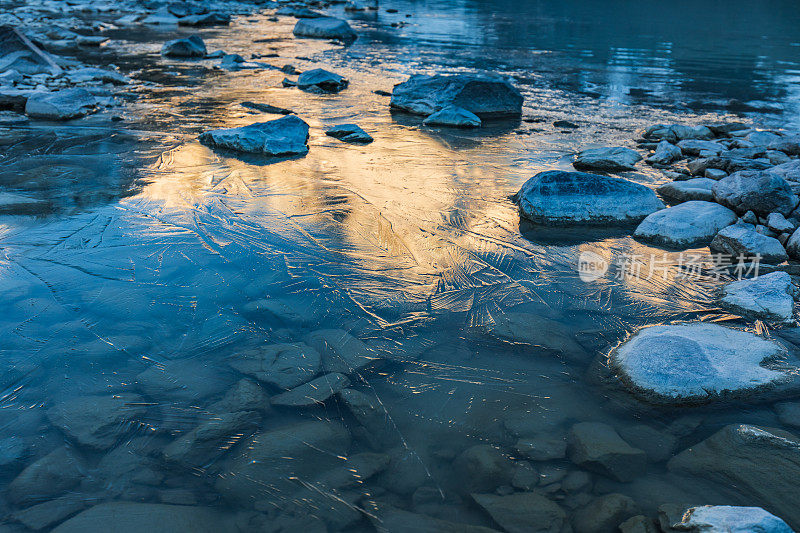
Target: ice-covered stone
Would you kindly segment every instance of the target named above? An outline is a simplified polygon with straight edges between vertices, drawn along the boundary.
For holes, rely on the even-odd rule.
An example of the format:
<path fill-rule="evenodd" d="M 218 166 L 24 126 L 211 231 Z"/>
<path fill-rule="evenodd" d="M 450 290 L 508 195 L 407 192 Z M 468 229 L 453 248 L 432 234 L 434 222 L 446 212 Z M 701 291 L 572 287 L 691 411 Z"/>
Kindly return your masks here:
<path fill-rule="evenodd" d="M 47 411 L 47 415 L 51 422 L 63 432 L 81 445 L 100 450 L 109 448 L 131 429 L 131 424 L 138 424 L 137 420 L 146 413 L 145 403 L 142 397 L 133 394 L 121 393 L 113 395 L 93 396 L 79 396 L 57 404 Z"/>
<path fill-rule="evenodd" d="M 97 505 L 64 522 L 53 530 L 54 533 L 83 533 L 89 531 L 112 530 L 116 533 L 134 533 L 164 531 L 191 531 L 195 533 L 235 533 L 239 531 L 232 516 L 213 509 L 186 505 L 170 505 L 150 503 L 118 502 L 110 502 Z"/>
<path fill-rule="evenodd" d="M 177 39 L 166 42 L 163 46 L 161 51 L 162 55 L 169 57 L 184 58 L 202 58 L 206 56 L 207 50 L 204 42 L 201 37 L 194 35 L 189 37 Z"/>
<path fill-rule="evenodd" d="M 651 189 L 643 185 L 619 178 L 578 172 L 556 171 L 541 172 L 525 183 L 515 197 L 521 214 L 533 222 L 538 224 L 563 226 L 577 224 L 599 225 L 610 224 L 627 224 L 639 222 L 649 214 L 664 208 L 664 204 Z"/>
<path fill-rule="evenodd" d="M 525 492 L 503 496 L 491 494 L 473 494 L 472 498 L 481 507 L 508 533 L 561 533 L 566 523 L 566 514 L 559 505 L 541 494 L 533 492 Z"/>
<path fill-rule="evenodd" d="M 798 294 L 798 290 L 792 283 L 789 273 L 777 271 L 751 279 L 740 280 L 726 285 L 723 289 L 722 305 L 736 313 L 749 317 L 780 323 L 794 323 L 794 299 Z"/>
<path fill-rule="evenodd" d="M 64 89 L 50 93 L 34 93 L 28 97 L 25 106 L 25 112 L 29 117 L 53 120 L 66 120 L 81 117 L 93 111 L 97 103 L 97 98 L 83 88 Z"/>
<path fill-rule="evenodd" d="M 330 373 L 321 376 L 309 382 L 271 398 L 271 404 L 276 406 L 295 407 L 308 407 L 322 404 L 331 397 L 350 385 L 349 379 L 342 374 L 336 373 Z"/>
<path fill-rule="evenodd" d="M 674 529 L 696 533 L 792 533 L 792 530 L 784 521 L 759 507 L 715 506 L 708 505 L 688 509 L 679 523 L 672 525 Z"/>
<path fill-rule="evenodd" d="M 307 139 L 309 127 L 303 120 L 293 115 L 289 115 L 275 120 L 252 124 L 242 127 L 207 131 L 199 136 L 200 142 L 209 146 L 241 152 L 271 156 L 279 156 L 300 155 L 308 153 Z"/>
<path fill-rule="evenodd" d="M 694 323 L 690 324 L 654 326 L 643 328 L 612 351 L 609 357 L 609 365 L 623 383 L 644 399 L 658 403 L 677 404 L 708 402 L 722 396 L 742 396 L 790 381 L 792 377 L 789 370 L 766 368 L 765 363 L 785 357 L 787 351 L 779 344 L 750 333 L 712 324 Z"/>
<path fill-rule="evenodd" d="M 634 234 L 639 239 L 676 248 L 687 248 L 698 245 L 708 244 L 721 229 L 733 224 L 738 220 L 736 214 L 728 208 L 715 203 L 703 201 L 688 201 L 673 207 L 658 211 L 649 215 L 639 224 Z"/>
<path fill-rule="evenodd" d="M 360 340 L 354 337 L 344 330 L 336 329 L 316 330 L 305 337 L 305 342 L 317 350 L 322 356 L 323 367 L 325 371 L 346 374 L 351 374 L 373 363 L 378 358 L 369 347 Z"/>
<path fill-rule="evenodd" d="M 574 167 L 579 170 L 590 170 L 608 172 L 631 170 L 635 169 L 635 164 L 641 160 L 642 156 L 634 150 L 623 147 L 605 147 L 601 148 L 592 148 L 580 151 L 576 159 L 573 163 Z"/>
<path fill-rule="evenodd" d="M 423 125 L 432 126 L 444 126 L 464 128 L 471 128 L 480 127 L 482 123 L 481 119 L 473 113 L 460 107 L 453 105 L 449 105 L 429 116 L 423 121 Z"/>
<path fill-rule="evenodd" d="M 494 117 L 512 117 L 521 115 L 523 98 L 519 91 L 506 80 L 500 78 L 465 74 L 452 76 L 436 75 L 413 75 L 406 81 L 395 86 L 392 93 L 391 106 L 415 114 L 428 116 L 451 105 L 457 106 L 474 114 L 482 119 Z"/>
<path fill-rule="evenodd" d="M 317 17 L 315 18 L 301 18 L 294 27 L 293 34 L 298 37 L 330 39 L 337 39 L 346 42 L 354 41 L 358 36 L 346 21 L 332 17 Z"/>

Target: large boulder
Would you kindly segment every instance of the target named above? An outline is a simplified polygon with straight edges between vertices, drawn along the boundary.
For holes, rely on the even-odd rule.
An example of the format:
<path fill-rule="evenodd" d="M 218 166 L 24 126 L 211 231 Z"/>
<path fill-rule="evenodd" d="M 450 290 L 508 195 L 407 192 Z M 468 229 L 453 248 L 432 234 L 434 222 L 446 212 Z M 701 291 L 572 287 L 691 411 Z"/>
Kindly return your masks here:
<path fill-rule="evenodd" d="M 280 501 L 291 501 L 290 495 L 299 488 L 293 479 L 307 480 L 317 477 L 320 473 L 342 465 L 350 444 L 350 436 L 346 429 L 338 423 L 314 420 L 278 429 L 267 430 L 249 439 L 223 464 L 222 474 L 215 484 L 220 493 L 230 500 L 244 506 L 252 506 L 255 502 Z"/>
<path fill-rule="evenodd" d="M 798 198 L 784 179 L 774 173 L 766 171 L 738 171 L 716 183 L 712 188 L 715 201 L 732 209 L 741 215 L 751 210 L 758 215 L 765 216 L 773 212 L 778 212 L 787 216 L 798 205 Z"/>
<path fill-rule="evenodd" d="M 559 505 L 541 494 L 530 492 L 526 492 L 504 496 L 500 496 L 492 494 L 473 494 L 472 498 L 481 507 L 508 533 L 560 533 L 566 522 L 566 515 Z"/>
<path fill-rule="evenodd" d="M 202 58 L 206 56 L 207 50 L 204 41 L 198 35 L 194 35 L 187 38 L 182 38 L 169 41 L 164 44 L 161 51 L 162 55 L 167 57 L 184 58 Z"/>
<path fill-rule="evenodd" d="M 765 533 L 792 533 L 792 529 L 782 520 L 761 508 L 756 507 L 714 506 L 709 505 L 689 508 L 679 522 L 671 526 L 675 529 L 696 533 L 748 533 L 752 532 Z"/>
<path fill-rule="evenodd" d="M 25 112 L 29 117 L 53 120 L 66 120 L 81 117 L 92 112 L 97 104 L 97 100 L 93 95 L 83 88 L 64 89 L 50 93 L 34 93 L 29 96 L 25 104 Z"/>
<path fill-rule="evenodd" d="M 664 208 L 664 204 L 651 189 L 643 185 L 619 178 L 577 172 L 548 171 L 537 174 L 525 183 L 515 197 L 522 216 L 537 224 L 562 226 L 577 224 L 596 225 L 637 223 L 650 214 Z"/>
<path fill-rule="evenodd" d="M 584 422 L 573 425 L 568 437 L 568 455 L 571 461 L 581 467 L 613 478 L 621 482 L 629 482 L 644 473 L 647 458 L 646 453 L 642 450 L 634 448 L 624 441 L 611 426 L 602 423 L 588 422 Z"/>
<path fill-rule="evenodd" d="M 112 395 L 77 397 L 58 403 L 47 412 L 48 417 L 53 424 L 79 444 L 93 449 L 102 450 L 110 448 L 131 429 L 132 424 L 138 425 L 139 420 L 146 412 L 144 399 L 136 394 L 123 393 Z"/>
<path fill-rule="evenodd" d="M 590 170 L 606 172 L 612 172 L 630 170 L 635 169 L 635 164 L 641 160 L 642 156 L 634 150 L 623 147 L 603 147 L 586 149 L 579 152 L 576 159 L 573 163 L 574 167 L 579 170 Z"/>
<path fill-rule="evenodd" d="M 719 231 L 710 244 L 709 247 L 712 252 L 729 256 L 734 260 L 760 257 L 761 261 L 771 264 L 778 264 L 789 259 L 787 252 L 778 240 L 757 232 L 746 225 L 734 224 Z"/>
<path fill-rule="evenodd" d="M 276 156 L 303 155 L 309 151 L 307 145 L 309 126 L 303 120 L 293 115 L 289 115 L 275 120 L 252 124 L 243 127 L 213 130 L 204 133 L 199 136 L 200 142 L 212 147 L 259 155 Z"/>
<path fill-rule="evenodd" d="M 656 189 L 661 196 L 671 202 L 676 203 L 685 202 L 694 200 L 709 201 L 713 201 L 713 194 L 712 189 L 717 180 L 707 178 L 695 178 L 683 181 L 676 181 L 667 183 L 660 186 Z"/>
<path fill-rule="evenodd" d="M 451 105 L 465 109 L 483 119 L 495 117 L 513 117 L 521 115 L 523 98 L 519 91 L 507 81 L 499 78 L 474 75 L 455 75 L 451 76 L 437 75 L 413 75 L 407 81 L 394 86 L 390 106 L 415 114 L 429 116 Z"/>
<path fill-rule="evenodd" d="M 140 533 L 144 531 L 151 533 L 164 533 L 182 531 L 190 531 L 198 533 L 235 533 L 239 531 L 232 516 L 213 509 L 193 506 L 124 502 L 111 502 L 97 505 L 64 522 L 53 530 L 54 533 L 83 533 L 89 531 L 113 531 L 117 533 Z"/>
<path fill-rule="evenodd" d="M 722 397 L 742 397 L 790 382 L 792 378 L 791 369 L 766 367 L 769 363 L 785 358 L 786 350 L 779 343 L 764 339 L 752 333 L 706 323 L 654 326 L 643 328 L 613 350 L 609 356 L 609 367 L 623 384 L 646 401 L 674 405 L 709 402 Z"/>
<path fill-rule="evenodd" d="M 798 290 L 793 284 L 789 273 L 777 271 L 751 279 L 746 279 L 730 283 L 723 287 L 722 306 L 734 312 L 750 318 L 786 324 L 794 323 L 794 299 L 798 294 Z"/>
<path fill-rule="evenodd" d="M 346 21 L 332 17 L 317 17 L 315 18 L 301 18 L 294 27 L 293 34 L 298 37 L 329 39 L 337 39 L 346 42 L 354 41 L 358 36 Z"/>
<path fill-rule="evenodd" d="M 633 235 L 642 240 L 677 248 L 687 248 L 698 245 L 708 244 L 721 229 L 733 224 L 738 220 L 736 214 L 728 208 L 715 203 L 703 201 L 690 201 L 648 215 L 639 225 Z"/>
<path fill-rule="evenodd" d="M 800 528 L 800 493 L 797 489 L 797 481 L 800 477 L 800 438 L 790 433 L 777 429 L 740 424 L 733 424 L 725 427 L 707 439 L 685 450 L 669 461 L 668 467 L 673 473 L 695 476 L 700 479 L 716 483 L 728 489 L 740 492 L 748 501 L 761 506 L 785 520 L 794 529 Z"/>

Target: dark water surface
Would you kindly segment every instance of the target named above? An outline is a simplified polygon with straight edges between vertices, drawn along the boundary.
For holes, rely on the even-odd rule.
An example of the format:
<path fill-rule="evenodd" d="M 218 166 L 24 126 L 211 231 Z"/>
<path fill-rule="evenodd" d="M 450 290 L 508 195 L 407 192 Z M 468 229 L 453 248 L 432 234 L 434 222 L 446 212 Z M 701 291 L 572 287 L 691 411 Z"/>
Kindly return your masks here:
<path fill-rule="evenodd" d="M 490 444 L 517 461 L 516 438 L 538 432 L 562 437 L 576 421 L 603 421 L 621 430 L 662 436 L 678 452 L 732 422 L 780 426 L 769 404 L 664 412 L 639 403 L 592 380 L 594 363 L 629 332 L 643 325 L 686 319 L 714 320 L 757 329 L 716 309 L 713 293 L 722 283 L 710 275 L 685 280 L 673 266 L 648 277 L 579 281 L 576 256 L 587 249 L 612 260 L 624 254 L 664 254 L 620 234 L 579 233 L 567 239 L 521 225 L 510 196 L 536 171 L 570 167 L 571 153 L 593 144 L 631 146 L 640 129 L 652 123 L 736 120 L 771 126 L 796 125 L 800 116 L 800 13 L 795 2 L 445 1 L 383 3 L 381 12 L 348 15 L 361 37 L 351 46 L 291 38 L 292 17 L 269 22 L 269 13 L 235 18 L 230 28 L 201 31 L 208 47 L 242 55 L 278 53 L 261 61 L 337 71 L 350 79 L 350 88 L 337 95 L 313 95 L 282 87 L 278 69 L 230 72 L 213 68 L 219 60 L 177 61 L 159 57 L 160 44 L 184 30 L 152 29 L 110 31 L 114 43 L 85 59 L 115 63 L 138 81 L 119 124 L 102 115 L 63 125 L 35 123 L 1 132 L 0 184 L 41 202 L 38 216 L 0 216 L 0 283 L 3 289 L 0 427 L 24 445 L 24 456 L 1 471 L 7 483 L 25 466 L 65 444 L 82 456 L 83 480 L 65 489 L 87 499 L 195 503 L 234 512 L 255 507 L 265 513 L 316 516 L 350 530 L 371 530 L 368 519 L 330 520 L 342 496 L 323 484 L 315 497 L 294 491 L 358 452 L 389 453 L 390 469 L 347 490 L 345 499 L 357 509 L 387 503 L 457 522 L 497 527 L 471 504 L 455 457 L 475 444 Z M 259 416 L 254 444 L 250 425 L 211 443 L 221 452 L 193 467 L 164 460 L 163 447 L 217 414 L 211 406 L 242 378 L 228 363 L 265 345 L 300 341 L 317 329 L 340 329 L 362 340 L 379 362 L 350 376 L 379 412 L 385 435 L 364 430 L 336 397 L 312 409 L 275 408 Z M 513 78 L 525 96 L 523 122 L 491 124 L 476 133 L 422 128 L 418 118 L 390 114 L 387 98 L 372 91 L 387 90 L 413 72 L 493 70 Z M 576 469 L 566 459 L 534 464 L 544 479 L 539 484 L 570 512 L 596 495 L 616 491 L 633 497 L 647 514 L 666 502 L 754 504 L 727 488 L 668 474 L 663 459 L 650 461 L 646 474 L 627 484 L 592 474 L 590 484 L 573 492 L 548 483 L 548 474 Z M 247 451 L 276 430 L 308 420 L 344 425 L 350 442 L 344 457 L 299 457 L 297 486 L 256 479 L 249 494 L 232 498 L 225 481 L 246 475 Z M 312 126 L 308 156 L 284 161 L 244 160 L 213 152 L 195 140 L 200 131 L 276 118 L 238 105 L 247 99 L 292 109 Z M 140 394 L 142 406 L 110 450 L 81 447 L 53 426 L 48 409 L 89 395 L 108 395 Z M 512 310 L 531 315 L 530 344 L 504 342 L 488 332 Z M 355 121 L 376 139 L 370 146 L 347 145 L 324 135 L 325 127 Z M 644 166 L 624 176 L 654 186 L 665 178 Z M 412 496 L 420 486 L 439 490 L 445 499 L 435 499 Z M 567 134 L 550 125 L 565 118 L 581 126 Z"/>

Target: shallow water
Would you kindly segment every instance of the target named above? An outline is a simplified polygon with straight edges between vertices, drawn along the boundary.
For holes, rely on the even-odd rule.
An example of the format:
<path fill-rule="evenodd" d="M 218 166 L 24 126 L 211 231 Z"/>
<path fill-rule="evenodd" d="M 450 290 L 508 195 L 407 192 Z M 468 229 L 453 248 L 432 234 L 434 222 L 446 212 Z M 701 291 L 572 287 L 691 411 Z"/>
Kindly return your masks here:
<path fill-rule="evenodd" d="M 703 421 L 680 438 L 676 453 L 731 422 L 780 426 L 769 405 L 729 405 L 720 408 L 666 411 L 643 405 L 595 381 L 593 363 L 637 326 L 687 319 L 722 321 L 757 329 L 715 308 L 714 292 L 723 282 L 708 272 L 697 278 L 681 278 L 674 254 L 649 277 L 580 281 L 576 268 L 579 253 L 590 250 L 613 261 L 626 254 L 662 257 L 665 252 L 635 242 L 625 232 L 557 234 L 522 225 L 510 197 L 536 171 L 570 168 L 571 153 L 590 144 L 629 145 L 640 129 L 652 123 L 743 120 L 765 125 L 797 124 L 800 107 L 797 52 L 800 45 L 800 14 L 790 2 L 713 2 L 697 16 L 685 17 L 697 3 L 638 2 L 600 10 L 594 2 L 474 2 L 462 1 L 384 3 L 400 12 L 351 15 L 361 37 L 351 46 L 291 38 L 292 17 L 270 22 L 267 14 L 238 17 L 229 28 L 201 31 L 209 50 L 280 55 L 261 59 L 278 67 L 290 62 L 300 70 L 325 67 L 350 78 L 350 87 L 338 95 L 313 95 L 280 86 L 285 73 L 275 70 L 229 72 L 212 68 L 217 60 L 179 61 L 162 59 L 157 52 L 175 30 L 114 31 L 114 45 L 88 54 L 86 60 L 113 62 L 139 81 L 118 123 L 103 114 L 64 125 L 34 123 L 3 132 L 0 184 L 40 201 L 35 215 L 0 216 L 0 277 L 5 303 L 0 322 L 3 355 L 1 427 L 25 443 L 24 460 L 5 468 L 4 481 L 66 441 L 45 414 L 50 407 L 77 397 L 135 392 L 144 396 L 144 409 L 114 449 L 144 457 L 161 478 L 150 485 L 101 460 L 105 452 L 85 450 L 87 478 L 69 490 L 88 500 L 108 496 L 137 501 L 174 501 L 176 489 L 189 501 L 235 510 L 247 508 L 221 494 L 217 480 L 233 477 L 242 446 L 194 469 L 161 463 L 160 449 L 213 414 L 208 407 L 243 377 L 227 364 L 239 354 L 265 344 L 300 341 L 314 329 L 342 328 L 367 343 L 382 363 L 353 375 L 353 382 L 385 412 L 386 436 L 365 435 L 336 399 L 314 409 L 273 408 L 259 423 L 264 431 L 306 420 L 337 420 L 353 431 L 352 451 L 389 451 L 399 463 L 361 487 L 374 497 L 454 521 L 492 526 L 467 500 L 453 457 L 473 444 L 492 444 L 514 457 L 515 427 L 563 435 L 575 421 L 602 421 L 622 429 L 642 424 L 662 432 Z M 523 122 L 492 124 L 476 132 L 427 129 L 416 118 L 390 113 L 387 97 L 376 95 L 414 72 L 493 70 L 512 77 L 525 96 Z M 216 153 L 196 142 L 200 131 L 274 118 L 239 105 L 248 100 L 290 108 L 311 125 L 308 156 L 280 161 L 242 159 Z M 626 485 L 594 474 L 589 494 L 618 492 L 632 496 L 648 515 L 665 502 L 752 504 L 723 487 L 673 477 L 662 462 L 649 462 L 647 474 Z M 536 346 L 503 342 L 486 333 L 510 309 L 548 319 L 534 333 Z M 326 126 L 356 121 L 376 139 L 370 146 L 348 145 L 324 135 Z M 287 498 L 310 514 L 328 518 L 327 500 L 310 502 L 273 486 L 263 494 Z M 444 503 L 426 507 L 411 502 L 418 486 L 433 487 L 446 496 Z M 292 310 L 281 317 L 254 309 L 253 303 L 264 298 Z M 645 167 L 624 176 L 654 186 L 665 178 Z M 578 123 L 579 129 L 565 134 L 550 124 L 563 118 Z M 540 469 L 575 469 L 565 460 L 536 466 Z M 564 336 L 579 347 L 562 353 L 545 347 L 563 345 Z M 557 490 L 568 511 L 576 495 Z M 346 529 L 371 530 L 364 518 Z M 225 441 L 229 447 L 250 434 L 238 434 Z"/>

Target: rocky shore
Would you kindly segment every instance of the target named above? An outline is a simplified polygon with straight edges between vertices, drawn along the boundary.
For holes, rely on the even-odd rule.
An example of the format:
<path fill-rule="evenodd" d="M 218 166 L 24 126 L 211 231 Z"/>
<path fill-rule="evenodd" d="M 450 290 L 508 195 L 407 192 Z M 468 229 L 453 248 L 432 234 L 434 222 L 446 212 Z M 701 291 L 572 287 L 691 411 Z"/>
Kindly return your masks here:
<path fill-rule="evenodd" d="M 486 322 L 433 341 L 452 317 L 433 311 L 441 303 L 430 297 L 414 313 L 430 312 L 422 334 L 409 319 L 367 327 L 363 316 L 332 317 L 308 302 L 323 292 L 293 279 L 281 251 L 258 249 L 270 266 L 235 263 L 234 233 L 264 228 L 242 224 L 203 240 L 203 248 L 232 261 L 198 279 L 180 280 L 183 288 L 227 278 L 229 271 L 254 269 L 209 316 L 175 313 L 180 319 L 199 323 L 196 333 L 210 339 L 199 356 L 181 351 L 192 340 L 183 336 L 168 358 L 158 345 L 139 349 L 133 331 L 162 327 L 148 316 L 122 317 L 122 307 L 146 311 L 153 297 L 136 306 L 122 290 L 108 313 L 124 327 L 121 336 L 100 339 L 136 355 L 118 368 L 99 357 L 88 365 L 102 385 L 69 397 L 38 398 L 33 410 L 12 402 L 32 364 L 8 364 L 8 402 L 19 409 L 0 437 L 2 531 L 309 531 L 626 533 L 754 531 L 784 533 L 800 528 L 800 438 L 787 428 L 800 431 L 800 346 L 795 317 L 800 254 L 800 133 L 727 122 L 647 126 L 629 146 L 587 147 L 570 156 L 571 171 L 555 164 L 531 177 L 504 206 L 544 233 L 566 228 L 586 234 L 612 227 L 634 242 L 671 252 L 691 250 L 723 255 L 725 268 L 758 264 L 761 273 L 717 284 L 713 298 L 726 320 L 688 320 L 648 324 L 617 336 L 608 313 L 592 323 L 582 315 L 529 305 L 497 291 Z M 12 137 L 21 127 L 118 123 L 134 88 L 149 87 L 110 65 L 93 66 L 75 59 L 82 47 L 113 46 L 105 34 L 119 28 L 220 28 L 257 13 L 293 23 L 293 39 L 321 39 L 346 47 L 364 36 L 339 13 L 364 14 L 380 10 L 371 2 L 156 3 L 127 1 L 112 5 L 43 2 L 8 10 L 0 18 L 0 135 Z M 385 94 L 384 113 L 397 113 L 416 130 L 479 135 L 497 126 L 522 132 L 529 109 L 517 80 L 487 72 L 410 75 Z M 334 125 L 321 125 L 318 117 L 263 102 L 240 101 L 241 107 L 270 117 L 249 117 L 228 127 L 209 126 L 188 142 L 239 165 L 266 167 L 314 154 L 314 135 L 344 151 L 370 150 L 382 142 L 359 109 Z M 245 71 L 278 71 L 284 88 L 301 98 L 339 98 L 357 83 L 330 65 L 301 72 L 282 58 L 246 57 L 209 48 L 203 35 L 176 34 L 158 43 L 160 61 L 210 65 L 222 76 Z M 479 381 L 458 373 L 475 369 L 452 354 L 484 350 L 520 358 L 510 373 L 494 376 L 469 393 L 468 411 L 489 413 L 451 440 L 454 421 L 419 415 L 383 383 L 408 383 L 411 398 L 438 385 Z M 493 403 L 492 391 L 543 374 L 530 361 L 552 361 L 547 378 L 561 387 L 562 373 L 603 399 L 602 409 L 625 412 L 618 424 L 599 419 L 590 405 L 576 405 L 573 412 L 532 408 L 528 392 L 517 405 Z M 73 227 L 55 246 L 87 253 L 98 244 Z M 33 200 L 16 191 L 0 191 L 0 211 L 16 216 Z M 431 434 L 426 446 L 414 447 L 400 419 L 411 419 Z M 481 271 L 483 282 L 468 287 L 470 301 L 505 274 L 501 267 Z M 64 305 L 60 333 L 92 322 Z M 730 405 L 752 408 L 760 424 L 740 422 Z M 549 287 L 529 271 L 517 293 Z M 436 295 L 444 300 L 466 274 L 456 271 Z M 593 358 L 603 379 L 579 381 Z M 172 251 L 157 241 L 147 255 L 160 261 Z M 655 185 L 636 178 L 644 168 L 664 175 Z M 433 413 L 458 396 L 454 388 L 437 398 Z M 321 210 L 345 218 L 333 194 Z M 414 376 L 433 366 L 442 373 L 418 383 Z M 106 288 L 81 297 L 90 304 L 105 297 Z M 78 340 L 68 357 L 89 359 Z M 330 312 L 344 301 L 320 298 Z M 142 266 L 129 277 L 150 279 Z M 562 120 L 558 128 L 574 131 L 579 126 Z M 18 325 L 25 338 L 38 334 Z M 8 348 L 9 361 L 23 350 Z"/>

